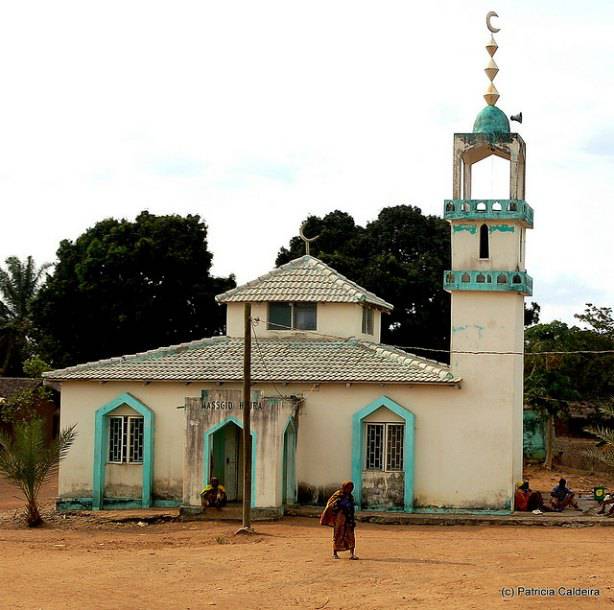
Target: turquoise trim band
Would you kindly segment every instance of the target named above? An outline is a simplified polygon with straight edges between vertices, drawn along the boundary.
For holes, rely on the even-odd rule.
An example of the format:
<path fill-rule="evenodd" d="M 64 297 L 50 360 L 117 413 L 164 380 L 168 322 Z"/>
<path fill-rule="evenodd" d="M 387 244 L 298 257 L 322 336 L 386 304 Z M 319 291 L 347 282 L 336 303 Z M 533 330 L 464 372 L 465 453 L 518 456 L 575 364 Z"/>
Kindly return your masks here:
<path fill-rule="evenodd" d="M 210 465 L 210 456 L 211 438 L 214 433 L 222 428 L 232 422 L 242 430 L 243 428 L 242 422 L 234 416 L 228 416 L 204 432 L 203 467 L 203 487 L 208 484 Z M 255 508 L 256 498 L 256 459 L 257 433 L 251 430 L 251 452 L 252 468 L 251 491 L 251 506 Z"/>
<path fill-rule="evenodd" d="M 61 499 L 56 502 L 56 508 L 58 511 L 79 510 L 92 510 L 94 501 L 91 497 L 89 498 L 73 498 Z M 135 509 L 142 508 L 141 502 L 122 498 L 104 498 L 104 508 L 112 510 L 131 509 Z M 181 506 L 181 500 L 159 499 L 152 500 L 151 506 L 155 508 L 177 508 Z"/>
<path fill-rule="evenodd" d="M 355 413 L 352 418 L 352 480 L 354 484 L 354 497 L 359 510 L 362 502 L 362 467 L 364 460 L 364 431 L 363 420 L 381 407 L 385 407 L 403 419 L 405 423 L 404 448 L 404 512 L 413 512 L 414 496 L 414 463 L 415 457 L 414 453 L 415 441 L 415 417 L 413 413 L 386 396 L 382 395 Z"/>
<path fill-rule="evenodd" d="M 131 408 L 144 417 L 144 427 L 142 477 L 142 498 L 140 506 L 144 508 L 150 507 L 152 502 L 154 430 L 154 412 L 129 393 L 123 393 L 97 410 L 95 414 L 94 471 L 93 469 L 92 509 L 97 510 L 102 509 L 105 503 L 104 498 L 105 474 L 108 431 L 108 416 L 111 412 L 124 405 Z"/>
<path fill-rule="evenodd" d="M 516 220 L 528 228 L 533 228 L 534 222 L 534 212 L 531 206 L 524 200 L 502 199 L 482 199 L 476 200 L 464 199 L 444 200 L 444 219 L 450 221 L 460 220 L 464 221 L 473 220 Z"/>
<path fill-rule="evenodd" d="M 514 292 L 528 296 L 532 296 L 533 284 L 533 280 L 527 273 L 518 271 L 514 272 L 504 271 L 488 270 L 480 271 L 448 270 L 444 272 L 444 279 L 443 281 L 444 289 L 450 292 L 455 291 L 479 291 L 502 292 Z"/>

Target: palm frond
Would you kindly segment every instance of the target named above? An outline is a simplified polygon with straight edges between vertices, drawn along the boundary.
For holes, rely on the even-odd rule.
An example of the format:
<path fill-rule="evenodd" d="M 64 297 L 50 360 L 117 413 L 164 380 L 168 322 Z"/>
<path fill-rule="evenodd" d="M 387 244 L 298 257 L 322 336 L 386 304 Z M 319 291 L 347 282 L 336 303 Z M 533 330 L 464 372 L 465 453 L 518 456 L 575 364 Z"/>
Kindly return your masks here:
<path fill-rule="evenodd" d="M 63 430 L 57 439 L 46 445 L 43 423 L 41 419 L 34 419 L 14 425 L 14 438 L 5 434 L 0 434 L 0 473 L 17 485 L 24 495 L 27 501 L 29 514 L 33 515 L 34 524 L 41 522 L 37 507 L 37 497 L 41 487 L 50 474 L 54 472 L 61 460 L 65 458 L 76 437 L 76 427 L 72 426 Z"/>

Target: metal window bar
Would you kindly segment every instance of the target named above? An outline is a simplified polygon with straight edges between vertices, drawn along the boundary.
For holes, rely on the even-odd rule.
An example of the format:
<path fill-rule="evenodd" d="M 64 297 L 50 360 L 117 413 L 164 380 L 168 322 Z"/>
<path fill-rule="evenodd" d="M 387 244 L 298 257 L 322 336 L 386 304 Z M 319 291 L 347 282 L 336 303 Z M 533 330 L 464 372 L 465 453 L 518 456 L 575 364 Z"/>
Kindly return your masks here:
<path fill-rule="evenodd" d="M 144 417 L 128 417 L 129 435 L 129 441 L 128 462 L 133 463 L 143 463 L 144 425 Z"/>
<path fill-rule="evenodd" d="M 367 432 L 366 461 L 366 469 L 371 470 L 383 470 L 383 454 L 384 432 L 384 424 L 367 424 Z"/>
<path fill-rule="evenodd" d="M 387 424 L 386 429 L 386 471 L 399 471 L 403 469 L 403 452 L 404 430 L 404 424 Z"/>
<path fill-rule="evenodd" d="M 108 461 L 111 463 L 122 463 L 124 454 L 123 452 L 124 442 L 124 438 L 123 417 L 109 417 L 109 446 Z"/>

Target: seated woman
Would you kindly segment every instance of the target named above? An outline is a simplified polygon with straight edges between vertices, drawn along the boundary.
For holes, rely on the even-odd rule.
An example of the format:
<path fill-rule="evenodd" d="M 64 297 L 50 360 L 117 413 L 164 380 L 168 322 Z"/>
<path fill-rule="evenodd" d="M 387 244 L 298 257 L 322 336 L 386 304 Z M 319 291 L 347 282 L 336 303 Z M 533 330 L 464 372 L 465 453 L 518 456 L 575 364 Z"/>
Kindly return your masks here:
<path fill-rule="evenodd" d="M 515 511 L 528 512 L 538 511 L 545 512 L 549 512 L 553 510 L 546 506 L 545 505 L 541 493 L 530 489 L 528 481 L 524 481 L 518 485 L 515 494 L 514 505 Z"/>
<path fill-rule="evenodd" d="M 210 480 L 210 484 L 205 487 L 200 494 L 201 498 L 201 504 L 203 509 L 207 507 L 213 507 L 220 508 L 226 505 L 227 501 L 227 497 L 223 486 L 219 484 L 217 477 L 213 476 Z"/>

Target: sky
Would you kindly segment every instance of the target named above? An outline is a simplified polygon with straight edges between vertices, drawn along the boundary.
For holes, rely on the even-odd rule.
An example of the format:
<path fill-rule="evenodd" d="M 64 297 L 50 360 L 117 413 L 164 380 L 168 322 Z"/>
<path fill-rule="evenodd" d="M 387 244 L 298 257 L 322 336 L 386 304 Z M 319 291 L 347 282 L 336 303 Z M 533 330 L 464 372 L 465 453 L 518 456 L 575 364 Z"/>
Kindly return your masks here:
<path fill-rule="evenodd" d="M 614 2 L 550 0 L 408 2 L 404 0 L 215 1 L 65 1 L 4 3 L 0 23 L 0 72 L 4 92 L 0 100 L 0 261 L 11 255 L 53 262 L 60 239 L 74 239 L 99 220 L 112 216 L 132 219 L 143 209 L 159 214 L 200 214 L 208 225 L 215 275 L 235 274 L 239 283 L 271 270 L 278 249 L 294 236 L 305 216 L 343 209 L 363 224 L 375 218 L 383 206 L 416 204 L 424 213 L 442 215 L 443 199 L 452 197 L 452 133 L 470 131 L 488 81 L 482 69 L 487 64 L 485 14 L 496 10 L 499 73 L 494 82 L 501 95 L 498 105 L 508 115 L 523 111 L 523 125 L 513 124 L 527 143 L 527 200 L 535 210 L 535 227 L 527 239 L 527 270 L 534 279 L 534 299 L 541 305 L 543 322 L 556 318 L 571 322 L 587 301 L 602 306 L 613 306 L 612 234 L 614 213 Z M 502 164 L 487 159 L 475 178 L 474 197 L 501 196 Z"/>

